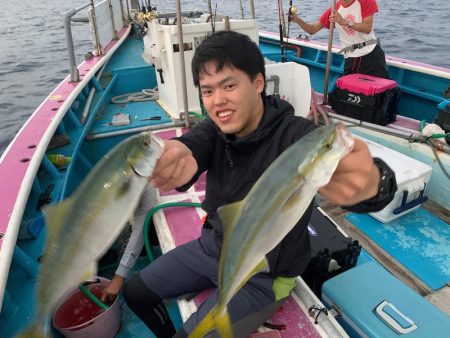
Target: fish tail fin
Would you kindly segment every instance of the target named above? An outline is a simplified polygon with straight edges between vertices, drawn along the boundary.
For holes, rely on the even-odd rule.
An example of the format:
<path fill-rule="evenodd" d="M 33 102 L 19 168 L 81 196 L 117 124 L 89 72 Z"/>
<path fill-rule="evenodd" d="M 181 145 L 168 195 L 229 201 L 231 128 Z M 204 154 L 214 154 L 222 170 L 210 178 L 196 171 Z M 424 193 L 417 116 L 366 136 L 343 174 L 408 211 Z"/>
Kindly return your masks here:
<path fill-rule="evenodd" d="M 228 312 L 224 309 L 219 308 L 215 306 L 200 322 L 188 337 L 193 338 L 202 338 L 208 333 L 214 330 L 218 333 L 220 337 L 229 338 L 233 337 L 233 332 L 230 318 Z"/>
<path fill-rule="evenodd" d="M 232 338 L 233 336 L 232 324 L 229 316 L 228 311 L 224 311 L 222 315 L 217 322 L 217 326 L 218 332 L 220 337 L 228 337 Z"/>
<path fill-rule="evenodd" d="M 41 322 L 37 322 L 35 323 L 34 323 L 25 330 L 19 333 L 16 337 L 17 338 L 49 338 L 53 336 L 50 332 L 50 328 L 45 323 Z"/>

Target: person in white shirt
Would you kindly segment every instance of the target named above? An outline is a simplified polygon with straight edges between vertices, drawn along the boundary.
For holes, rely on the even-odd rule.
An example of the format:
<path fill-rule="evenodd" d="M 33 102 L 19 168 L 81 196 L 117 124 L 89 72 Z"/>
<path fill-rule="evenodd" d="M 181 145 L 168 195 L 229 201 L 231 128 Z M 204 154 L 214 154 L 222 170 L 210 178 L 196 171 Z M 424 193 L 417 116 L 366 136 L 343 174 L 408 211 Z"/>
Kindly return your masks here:
<path fill-rule="evenodd" d="M 330 22 L 334 22 L 339 34 L 340 41 L 342 48 L 340 52 L 344 54 L 345 62 L 343 75 L 358 73 L 375 76 L 383 78 L 389 78 L 386 67 L 385 55 L 375 34 L 373 28 L 373 19 L 374 15 L 378 10 L 376 0 L 338 0 L 336 4 L 336 10 L 334 13 L 331 7 L 326 10 L 316 22 L 310 24 L 304 21 L 297 15 L 293 13 L 288 13 L 288 17 L 292 22 L 296 23 L 306 32 L 312 35 L 324 28 L 330 28 Z"/>
<path fill-rule="evenodd" d="M 121 290 L 124 283 L 134 265 L 139 257 L 144 245 L 144 223 L 147 215 L 150 210 L 156 203 L 157 194 L 155 189 L 151 185 L 147 184 L 138 206 L 135 212 L 131 227 L 131 233 L 118 267 L 110 283 L 103 289 L 101 299 L 103 301 L 114 301 Z"/>

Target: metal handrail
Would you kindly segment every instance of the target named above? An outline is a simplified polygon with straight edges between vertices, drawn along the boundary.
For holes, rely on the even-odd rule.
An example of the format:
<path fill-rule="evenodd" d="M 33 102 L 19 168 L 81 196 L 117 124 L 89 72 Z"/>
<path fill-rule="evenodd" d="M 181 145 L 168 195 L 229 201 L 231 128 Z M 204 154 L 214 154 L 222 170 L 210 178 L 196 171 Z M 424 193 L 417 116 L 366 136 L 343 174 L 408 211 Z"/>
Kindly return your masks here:
<path fill-rule="evenodd" d="M 75 55 L 73 39 L 72 35 L 71 22 L 86 22 L 90 21 L 86 18 L 78 18 L 72 19 L 73 16 L 82 10 L 92 5 L 90 4 L 85 5 L 78 8 L 70 10 L 65 16 L 65 21 L 64 21 L 67 46 L 68 51 L 69 55 L 70 69 L 70 75 L 71 73 L 70 80 L 73 82 L 77 82 L 80 80 L 79 73 L 76 62 Z"/>
<path fill-rule="evenodd" d="M 250 0 L 250 10 L 252 18 L 253 19 L 255 20 L 256 18 L 255 14 L 255 10 L 254 1 L 252 0 Z"/>
<path fill-rule="evenodd" d="M 71 24 L 80 22 L 87 23 L 89 22 L 89 18 L 85 17 L 79 18 L 73 18 L 74 15 L 88 7 L 92 7 L 92 24 L 94 32 L 95 41 L 94 41 L 96 52 L 95 50 L 96 55 L 102 55 L 103 53 L 99 38 L 95 12 L 95 7 L 94 0 L 90 0 L 89 3 L 78 8 L 73 9 L 66 13 L 64 23 L 68 54 L 69 54 L 70 72 L 70 82 L 79 82 L 80 80 L 78 68 L 76 63 L 74 46 L 72 34 L 72 28 Z M 114 38 L 118 40 L 118 33 L 115 29 L 114 16 L 111 0 L 108 0 L 111 19 L 111 24 Z M 119 0 L 122 19 L 124 25 L 128 23 L 128 19 L 125 15 L 123 7 L 123 0 Z M 127 14 L 129 18 L 129 12 L 128 1 L 127 4 Z"/>
<path fill-rule="evenodd" d="M 123 0 L 120 0 L 120 5 L 122 20 L 123 26 L 126 26 L 128 24 L 129 12 L 128 5 L 128 1 L 126 1 L 127 9 L 127 18 L 125 15 L 123 5 Z"/>
<path fill-rule="evenodd" d="M 254 0 L 249 0 L 250 12 L 252 19 L 254 19 L 256 18 L 255 13 Z M 244 19 L 244 15 L 243 8 L 242 0 L 240 0 L 240 7 L 241 19 Z M 209 14 L 213 15 L 212 11 L 211 0 L 209 0 L 207 1 L 208 5 Z"/>
<path fill-rule="evenodd" d="M 97 21 L 96 16 L 94 1 L 95 0 L 91 0 L 90 3 L 92 11 L 92 17 L 94 32 L 95 39 L 96 53 L 97 55 L 101 55 L 103 54 L 103 50 L 101 45 L 100 43 L 100 39 L 98 33 Z"/>
<path fill-rule="evenodd" d="M 107 0 L 108 2 L 109 9 L 111 21 L 112 28 L 112 32 L 115 39 L 118 39 L 118 33 L 115 28 L 114 16 L 113 7 L 111 1 L 112 0 Z"/>

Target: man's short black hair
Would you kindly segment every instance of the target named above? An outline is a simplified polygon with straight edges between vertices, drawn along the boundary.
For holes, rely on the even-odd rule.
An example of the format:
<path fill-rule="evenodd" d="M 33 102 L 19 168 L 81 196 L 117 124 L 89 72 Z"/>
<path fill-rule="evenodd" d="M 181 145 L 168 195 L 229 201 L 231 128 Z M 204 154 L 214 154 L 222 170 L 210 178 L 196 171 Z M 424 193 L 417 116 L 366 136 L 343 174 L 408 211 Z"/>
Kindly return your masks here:
<path fill-rule="evenodd" d="M 199 77 L 201 72 L 206 72 L 205 67 L 206 63 L 213 61 L 216 63 L 216 70 L 219 71 L 225 66 L 230 66 L 238 69 L 246 73 L 252 81 L 256 78 L 257 74 L 261 73 L 265 81 L 265 75 L 264 58 L 257 44 L 251 40 L 249 36 L 233 31 L 219 31 L 206 38 L 199 46 L 196 50 L 192 62 L 192 73 L 195 86 L 199 87 Z M 261 94 L 264 99 L 265 94 L 265 89 Z"/>

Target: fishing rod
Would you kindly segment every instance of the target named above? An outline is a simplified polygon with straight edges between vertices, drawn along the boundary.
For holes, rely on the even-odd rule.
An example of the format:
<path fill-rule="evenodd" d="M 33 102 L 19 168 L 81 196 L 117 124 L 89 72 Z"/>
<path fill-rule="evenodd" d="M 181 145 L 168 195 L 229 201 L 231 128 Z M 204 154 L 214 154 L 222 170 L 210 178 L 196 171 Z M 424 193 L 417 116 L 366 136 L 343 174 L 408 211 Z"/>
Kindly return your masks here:
<path fill-rule="evenodd" d="M 324 105 L 328 103 L 328 88 L 329 76 L 331 64 L 332 50 L 333 34 L 334 26 L 335 26 L 334 22 L 330 22 L 330 26 L 328 38 L 328 44 L 327 57 L 326 68 L 324 84 L 323 100 L 322 104 L 324 104 Z M 336 13 L 336 0 L 332 0 L 332 13 Z"/>
<path fill-rule="evenodd" d="M 297 7 L 294 5 L 292 0 L 290 0 L 289 4 L 288 17 L 287 35 L 287 39 L 291 38 L 290 37 L 290 28 L 291 18 L 291 14 L 296 14 L 297 12 Z M 286 41 L 289 42 L 289 40 Z M 287 46 L 284 47 L 287 48 Z"/>
<path fill-rule="evenodd" d="M 240 5 L 240 9 L 241 19 L 244 19 L 244 13 L 242 0 L 239 1 Z"/>
<path fill-rule="evenodd" d="M 294 1 L 290 0 L 289 4 L 288 17 L 287 35 L 288 40 L 290 36 L 290 28 L 291 18 L 291 14 L 296 13 L 296 10 L 295 5 L 293 9 L 293 2 Z M 295 8 L 295 12 L 293 11 Z"/>
<path fill-rule="evenodd" d="M 278 6 L 279 26 L 280 41 L 281 57 L 281 61 L 282 63 L 286 62 L 286 58 L 284 42 L 284 36 L 283 32 L 284 28 L 283 22 L 284 24 L 283 12 L 282 5 L 283 7 L 282 0 L 278 0 Z"/>
<path fill-rule="evenodd" d="M 212 33 L 215 33 L 215 27 L 217 15 L 217 3 L 215 3 L 215 6 L 214 13 L 213 15 L 211 11 L 211 15 L 210 17 L 211 19 L 211 23 Z"/>
<path fill-rule="evenodd" d="M 208 0 L 208 11 L 210 15 L 214 14 L 212 12 L 212 7 L 211 0 Z"/>
<path fill-rule="evenodd" d="M 253 0 L 250 0 L 250 11 L 251 15 L 254 20 L 256 19 L 255 12 L 254 4 Z"/>

